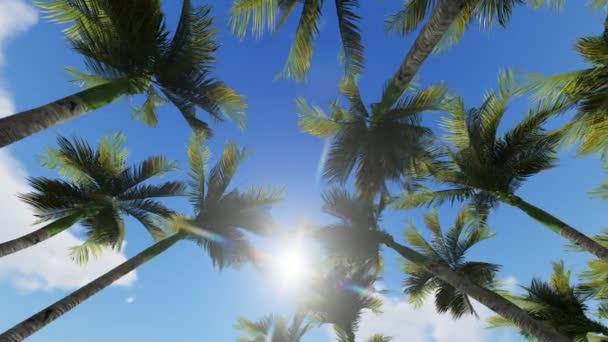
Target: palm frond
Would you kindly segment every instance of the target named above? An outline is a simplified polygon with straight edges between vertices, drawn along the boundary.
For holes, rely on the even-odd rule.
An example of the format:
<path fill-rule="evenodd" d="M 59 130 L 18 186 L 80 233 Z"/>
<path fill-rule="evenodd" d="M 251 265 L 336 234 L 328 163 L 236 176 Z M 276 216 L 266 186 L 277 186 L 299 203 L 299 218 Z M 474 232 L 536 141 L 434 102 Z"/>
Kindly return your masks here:
<path fill-rule="evenodd" d="M 302 98 L 298 97 L 296 100 L 296 113 L 298 116 L 298 125 L 302 131 L 318 137 L 327 137 L 332 135 L 340 128 L 340 123 L 329 118 L 322 110 L 322 109 L 316 106 L 311 106 Z"/>
<path fill-rule="evenodd" d="M 412 32 L 420 23 L 424 19 L 428 12 L 436 6 L 437 0 L 411 0 L 404 2 L 403 8 L 397 12 L 387 17 L 385 21 L 385 29 L 388 31 L 393 31 L 403 35 Z"/>
<path fill-rule="evenodd" d="M 132 114 L 131 114 L 133 118 L 141 121 L 145 124 L 150 127 L 154 127 L 158 124 L 158 120 L 156 112 L 156 108 L 161 105 L 167 103 L 167 100 L 160 96 L 154 89 L 154 87 L 150 87 L 147 93 L 146 99 L 141 106 L 136 106 L 132 107 Z"/>
<path fill-rule="evenodd" d="M 266 30 L 273 31 L 276 24 L 277 6 L 277 0 L 233 0 L 229 16 L 229 24 L 232 32 L 240 38 L 245 36 L 250 23 L 251 23 L 251 31 L 254 36 L 261 37 Z"/>
<path fill-rule="evenodd" d="M 240 163 L 248 154 L 246 150 L 238 147 L 235 143 L 229 142 L 224 148 L 222 154 L 214 167 L 210 170 L 207 185 L 207 193 L 204 201 L 210 202 L 218 200 L 226 190 Z"/>
<path fill-rule="evenodd" d="M 342 51 L 345 67 L 345 73 L 350 76 L 355 76 L 360 74 L 364 63 L 364 49 L 361 40 L 360 30 L 357 25 L 361 18 L 355 11 L 359 6 L 359 0 L 337 0 L 335 1 L 338 19 L 338 23 L 342 44 Z"/>
<path fill-rule="evenodd" d="M 321 14 L 322 0 L 304 0 L 301 15 L 292 45 L 283 70 L 278 76 L 285 78 L 292 78 L 297 81 L 301 81 L 305 78 L 306 74 L 310 67 L 310 62 L 313 51 L 313 42 L 315 38 L 319 33 L 318 24 Z"/>

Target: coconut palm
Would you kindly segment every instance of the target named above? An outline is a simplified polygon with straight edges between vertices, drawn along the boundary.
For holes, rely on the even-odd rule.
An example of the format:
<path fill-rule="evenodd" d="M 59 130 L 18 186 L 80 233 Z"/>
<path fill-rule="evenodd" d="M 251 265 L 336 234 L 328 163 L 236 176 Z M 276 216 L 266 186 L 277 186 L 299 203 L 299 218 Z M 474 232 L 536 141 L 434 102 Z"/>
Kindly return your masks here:
<path fill-rule="evenodd" d="M 468 207 L 464 207 L 458 214 L 454 224 L 444 233 L 441 228 L 436 210 L 429 212 L 424 215 L 425 226 L 431 235 L 430 241 L 426 240 L 413 224 L 410 224 L 405 233 L 406 239 L 416 250 L 431 259 L 437 259 L 448 265 L 452 269 L 481 286 L 492 289 L 495 282 L 495 276 L 499 269 L 499 265 L 484 262 L 466 261 L 465 257 L 468 250 L 480 242 L 492 237 L 490 230 L 486 226 L 475 219 Z M 404 282 L 405 292 L 409 297 L 410 303 L 420 306 L 429 295 L 434 295 L 436 311 L 440 313 L 450 312 L 454 318 L 459 318 L 466 314 L 476 314 L 475 310 L 468 295 L 430 273 L 421 265 L 405 260 L 401 269 L 408 275 Z"/>
<path fill-rule="evenodd" d="M 358 194 L 373 195 L 379 193 L 387 194 L 386 180 L 399 180 L 404 170 L 425 152 L 424 147 L 429 144 L 432 137 L 431 130 L 421 125 L 419 114 L 440 109 L 446 97 L 446 87 L 442 85 L 430 86 L 403 96 L 395 106 L 384 109 L 374 105 L 368 110 L 361 97 L 355 80 L 346 76 L 339 84 L 340 94 L 348 100 L 348 108 L 343 108 L 337 100 L 330 103 L 329 116 L 318 107 L 309 105 L 301 98 L 297 99 L 297 113 L 299 117 L 299 125 L 302 130 L 312 135 L 331 140 L 331 146 L 323 167 L 323 175 L 328 180 L 344 183 L 354 170 Z"/>
<path fill-rule="evenodd" d="M 230 182 L 239 164 L 248 153 L 232 143 L 227 144 L 215 166 L 207 172 L 206 164 L 210 154 L 201 136 L 194 136 L 189 143 L 188 152 L 191 181 L 190 198 L 194 207 L 194 217 L 185 217 L 176 215 L 162 224 L 167 236 L 110 271 L 4 332 L 0 337 L 0 341 L 14 342 L 23 340 L 73 308 L 133 270 L 161 254 L 181 240 L 187 240 L 195 242 L 207 252 L 215 266 L 221 269 L 226 266 L 237 266 L 253 257 L 252 249 L 246 239 L 243 231 L 258 234 L 268 234 L 273 230 L 270 222 L 269 207 L 281 197 L 281 190 L 252 187 L 245 191 L 227 190 Z"/>
<path fill-rule="evenodd" d="M 405 193 L 394 203 L 396 207 L 405 208 L 427 205 L 437 205 L 444 202 L 467 201 L 480 212 L 487 213 L 488 209 L 495 207 L 499 201 L 518 208 L 556 233 L 597 256 L 604 259 L 608 259 L 608 250 L 592 239 L 545 211 L 527 202 L 515 193 L 526 179 L 556 165 L 556 151 L 560 138 L 560 133 L 546 133 L 542 127 L 548 119 L 570 107 L 567 101 L 549 102 L 541 103 L 530 109 L 525 118 L 502 135 L 497 134 L 497 129 L 502 118 L 506 111 L 509 99 L 516 89 L 511 72 L 507 71 L 499 76 L 499 90 L 487 93 L 480 107 L 466 110 L 462 99 L 457 99 L 445 108 L 449 116 L 442 121 L 443 128 L 447 131 L 446 138 L 452 145 L 446 148 L 447 159 L 438 160 L 435 164 L 427 164 L 434 180 L 447 186 L 447 188 L 435 191 L 429 188 L 423 188 L 413 193 Z"/>
<path fill-rule="evenodd" d="M 405 89 L 409 86 L 420 67 L 433 50 L 439 49 L 456 41 L 461 37 L 472 19 L 478 19 L 483 26 L 487 26 L 496 21 L 504 27 L 509 21 L 513 8 L 518 4 L 529 3 L 536 7 L 546 3 L 551 7 L 560 8 L 563 0 L 502 0 L 498 1 L 492 0 L 409 0 L 404 2 L 404 8 L 395 14 L 388 16 L 385 25 L 388 30 L 393 30 L 404 34 L 414 31 L 431 10 L 432 11 L 413 44 L 397 71 L 389 83 L 380 103 L 381 107 L 389 107 L 397 101 Z"/>
<path fill-rule="evenodd" d="M 376 270 L 365 265 L 349 267 L 337 265 L 314 283 L 312 285 L 312 293 L 303 305 L 303 309 L 311 314 L 319 323 L 333 325 L 338 342 L 354 342 L 362 310 L 369 310 L 378 313 L 382 304 L 380 297 L 376 294 L 373 285 L 377 278 Z"/>
<path fill-rule="evenodd" d="M 560 10 L 564 3 L 563 0 L 506 0 L 501 1 L 481 0 L 465 0 L 463 4 L 463 9 L 458 15 L 442 38 L 438 45 L 435 46 L 435 50 L 439 50 L 459 41 L 471 22 L 476 21 L 482 29 L 491 28 L 497 21 L 500 26 L 505 27 L 509 23 L 512 12 L 515 7 L 526 3 L 536 8 L 540 7 L 545 4 L 551 7 Z M 392 31 L 403 35 L 407 35 L 416 29 L 427 15 L 427 13 L 438 7 L 437 0 L 412 0 L 404 2 L 402 9 L 388 16 L 385 21 L 385 27 L 387 31 Z"/>
<path fill-rule="evenodd" d="M 376 220 L 380 220 L 381 211 L 368 200 L 355 204 L 347 203 L 351 201 L 360 202 L 360 198 L 354 197 L 343 191 L 333 191 L 330 196 L 325 196 L 332 201 L 326 203 L 326 212 L 336 212 L 341 222 L 324 228 L 327 232 L 318 233 L 321 238 L 327 238 L 329 242 L 321 244 L 336 249 L 332 252 L 336 254 L 343 253 L 346 259 L 355 253 L 355 248 L 359 248 L 366 253 L 370 253 L 370 257 L 362 260 L 377 259 L 381 258 L 372 254 L 379 249 L 378 245 L 382 244 L 393 250 L 410 262 L 421 266 L 429 273 L 455 288 L 458 292 L 463 293 L 479 302 L 502 316 L 517 322 L 518 326 L 536 336 L 543 341 L 569 341 L 565 336 L 561 335 L 549 326 L 532 318 L 525 312 L 498 294 L 462 275 L 439 258 L 432 258 L 411 248 L 396 242 L 392 236 L 380 230 L 377 222 L 370 226 L 360 223 L 353 225 L 348 222 L 354 222 L 361 217 L 361 206 L 365 203 L 371 207 L 364 211 L 370 213 L 376 212 Z M 348 242 L 354 241 L 358 238 L 364 238 L 366 241 L 358 241 L 350 245 L 336 243 L 332 241 L 339 241 L 339 237 Z M 369 270 L 378 270 L 369 266 L 375 264 L 362 264 Z M 348 220 L 341 217 L 348 215 Z"/>
<path fill-rule="evenodd" d="M 248 336 L 237 339 L 237 342 L 300 342 L 305 334 L 314 327 L 307 320 L 305 314 L 298 312 L 289 321 L 283 317 L 278 315 L 268 315 L 257 321 L 253 321 L 242 318 L 239 319 L 235 327 Z"/>
<path fill-rule="evenodd" d="M 83 244 L 73 249 L 74 258 L 80 262 L 86 262 L 91 251 L 95 254 L 103 247 L 110 247 L 120 249 L 124 236 L 124 228 L 123 216 L 131 216 L 141 223 L 153 237 L 158 237 L 160 230 L 153 218 L 170 216 L 174 213 L 156 199 L 160 198 L 185 195 L 185 186 L 182 182 L 171 181 L 155 184 L 144 184 L 150 179 L 176 169 L 176 164 L 161 156 L 153 156 L 138 164 L 130 166 L 126 165 L 126 151 L 123 147 L 124 135 L 118 133 L 102 138 L 96 150 L 83 140 L 77 138 L 70 140 L 64 137 L 58 137 L 58 149 L 48 149 L 46 155 L 42 157 L 43 165 L 57 170 L 65 179 L 51 179 L 44 177 L 36 177 L 28 180 L 34 191 L 18 196 L 33 208 L 39 223 L 47 222 L 44 226 L 26 235 L 0 244 L 0 256 L 5 256 L 40 243 L 78 224 L 84 225 L 87 238 Z"/>
<path fill-rule="evenodd" d="M 314 232 L 315 239 L 320 243 L 332 264 L 343 265 L 365 265 L 374 266 L 379 271 L 382 266 L 382 259 L 380 253 L 380 245 L 376 240 L 374 233 L 379 231 L 378 223 L 380 216 L 380 208 L 376 206 L 368 199 L 357 198 L 341 188 L 334 188 L 327 191 L 323 194 L 324 203 L 323 211 L 339 220 L 338 222 L 330 224 Z"/>
<path fill-rule="evenodd" d="M 50 0 L 39 4 L 54 22 L 70 24 L 64 31 L 67 39 L 74 49 L 83 56 L 89 74 L 74 71 L 75 78 L 84 86 L 84 90 L 53 102 L 0 119 L 0 148 L 71 118 L 94 110 L 127 95 L 143 94 L 147 98 L 140 107 L 135 108 L 134 115 L 153 127 L 157 122 L 155 107 L 164 102 L 171 102 L 177 107 L 189 125 L 197 131 L 209 131 L 209 125 L 196 117 L 196 107 L 206 111 L 215 121 L 228 117 L 243 125 L 244 100 L 222 82 L 211 76 L 218 45 L 209 6 L 193 7 L 190 0 L 183 0 L 182 9 L 178 25 L 172 37 L 166 28 L 163 14 L 160 9 L 160 0 L 140 0 L 128 1 L 106 0 Z"/>
<path fill-rule="evenodd" d="M 570 283 L 570 272 L 565 270 L 563 262 L 553 263 L 553 272 L 548 282 L 537 279 L 533 279 L 529 287 L 524 287 L 525 295 L 508 295 L 508 298 L 535 317 L 550 324 L 573 341 L 605 341 L 608 337 L 608 327 L 589 317 L 589 294 Z M 491 317 L 489 321 L 492 327 L 513 327 L 512 323 L 501 317 Z M 526 338 L 533 339 L 528 333 L 521 332 Z"/>
<path fill-rule="evenodd" d="M 604 31 L 600 36 L 582 37 L 576 41 L 575 48 L 581 57 L 591 65 L 587 68 L 550 76 L 544 76 L 537 74 L 530 75 L 530 87 L 537 90 L 536 95 L 541 98 L 551 97 L 556 98 L 563 98 L 577 104 L 577 112 L 571 122 L 564 126 L 563 130 L 568 133 L 571 142 L 579 142 L 578 153 L 585 154 L 598 151 L 608 153 L 608 140 L 604 138 L 608 133 L 608 117 L 605 113 L 608 109 L 608 92 L 606 88 L 608 81 L 608 60 L 606 56 L 608 52 L 608 19 L 604 24 Z M 608 2 L 601 0 L 593 1 L 598 9 L 605 8 Z"/>
<path fill-rule="evenodd" d="M 310 61 L 313 54 L 314 41 L 319 34 L 319 22 L 324 9 L 324 0 L 233 0 L 230 12 L 230 23 L 232 31 L 241 38 L 245 36 L 251 23 L 251 33 L 259 37 L 267 30 L 272 31 L 278 30 L 296 8 L 301 4 L 301 12 L 292 45 L 284 67 L 280 75 L 286 78 L 292 78 L 299 81 L 304 79 L 310 67 Z M 335 0 L 335 7 L 342 47 L 340 54 L 345 66 L 345 71 L 348 75 L 355 76 L 360 73 L 364 63 L 364 55 L 358 23 L 361 18 L 356 12 L 359 6 L 359 0 Z"/>

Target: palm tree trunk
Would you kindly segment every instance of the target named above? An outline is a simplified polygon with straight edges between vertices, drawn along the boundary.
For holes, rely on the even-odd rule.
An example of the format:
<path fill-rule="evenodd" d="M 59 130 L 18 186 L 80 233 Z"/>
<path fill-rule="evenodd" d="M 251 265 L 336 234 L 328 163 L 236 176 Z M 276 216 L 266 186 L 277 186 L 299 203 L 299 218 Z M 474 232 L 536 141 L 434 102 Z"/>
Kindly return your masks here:
<path fill-rule="evenodd" d="M 79 289 L 11 328 L 0 335 L 0 342 L 15 342 L 22 341 L 84 301 L 143 264 L 162 253 L 184 237 L 178 233 L 162 240 L 149 247 L 135 256 Z"/>
<path fill-rule="evenodd" d="M 424 265 L 426 270 L 479 302 L 503 317 L 515 323 L 518 327 L 539 339 L 539 341 L 554 342 L 571 342 L 571 340 L 557 331 L 552 327 L 541 321 L 534 319 L 527 313 L 513 303 L 496 293 L 476 283 L 456 272 L 444 264 L 430 259 L 412 249 L 395 242 L 391 235 L 384 233 L 379 233 L 380 241 L 388 247 L 394 250 L 403 257 L 412 262 L 417 264 Z"/>
<path fill-rule="evenodd" d="M 521 197 L 511 194 L 499 194 L 498 197 L 501 201 L 510 205 L 518 208 L 540 223 L 562 236 L 581 248 L 593 254 L 599 258 L 604 260 L 608 260 L 608 249 L 579 231 L 545 211 L 525 201 Z"/>
<path fill-rule="evenodd" d="M 103 84 L 89 88 L 77 93 L 33 109 L 28 110 L 0 119 L 0 148 L 4 147 L 38 132 L 77 116 L 96 109 L 113 102 L 123 95 L 130 93 L 131 86 L 129 80 L 118 80 L 113 82 Z"/>
<path fill-rule="evenodd" d="M 381 102 L 383 106 L 390 107 L 398 100 L 403 92 L 408 86 L 423 63 L 428 57 L 458 16 L 464 6 L 464 0 L 440 0 L 432 14 L 419 33 L 414 43 L 384 92 Z"/>
<path fill-rule="evenodd" d="M 55 235 L 66 230 L 76 223 L 82 216 L 82 214 L 78 213 L 77 214 L 73 214 L 57 220 L 39 229 L 20 237 L 0 244 L 0 257 L 3 257 L 35 245 L 50 238 Z"/>

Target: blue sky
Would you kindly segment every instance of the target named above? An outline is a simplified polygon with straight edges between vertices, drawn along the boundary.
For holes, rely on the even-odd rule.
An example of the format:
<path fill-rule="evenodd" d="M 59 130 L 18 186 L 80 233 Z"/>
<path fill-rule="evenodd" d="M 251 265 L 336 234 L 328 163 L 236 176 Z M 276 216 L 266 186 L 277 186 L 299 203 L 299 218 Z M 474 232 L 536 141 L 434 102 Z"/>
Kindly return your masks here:
<path fill-rule="evenodd" d="M 339 46 L 333 5 L 328 0 L 307 83 L 274 80 L 285 60 L 296 22 L 292 19 L 280 32 L 260 40 L 248 38 L 241 42 L 227 31 L 226 16 L 229 5 L 227 1 L 205 1 L 212 4 L 222 45 L 219 51 L 217 75 L 248 98 L 248 127 L 244 133 L 228 122 L 215 126 L 215 136 L 208 144 L 217 155 L 225 142 L 231 139 L 255 151 L 239 171 L 232 185 L 242 187 L 252 184 L 285 185 L 289 196 L 273 211 L 278 223 L 288 229 L 304 218 L 320 224 L 329 221 L 319 210 L 324 183 L 318 181 L 317 168 L 323 142 L 297 130 L 294 100 L 297 95 L 322 106 L 337 94 L 336 85 L 342 70 L 336 57 Z M 248 268 L 216 272 L 205 254 L 195 245 L 184 242 L 143 267 L 116 286 L 108 288 L 32 337 L 30 341 L 185 341 L 234 341 L 237 335 L 232 327 L 238 315 L 254 319 L 271 312 L 288 312 L 292 298 L 279 294 L 274 282 Z M 583 66 L 571 47 L 576 37 L 600 33 L 604 17 L 584 6 L 583 1 L 569 1 L 561 13 L 518 6 L 507 30 L 500 28 L 481 33 L 474 24 L 461 43 L 438 56 L 430 57 L 419 72 L 422 85 L 445 81 L 452 90 L 463 96 L 468 106 L 478 105 L 484 90 L 494 86 L 498 70 L 505 67 L 548 73 L 562 72 Z M 39 166 L 35 156 L 54 143 L 58 134 L 84 137 L 94 143 L 100 136 L 116 130 L 125 132 L 132 162 L 159 153 L 184 163 L 184 148 L 189 129 L 173 107 L 161 107 L 158 128 L 149 128 L 130 118 L 129 105 L 142 99 L 121 101 L 48 130 L 0 151 L 0 207 L 4 218 L 0 233 L 2 241 L 26 231 L 32 220 L 29 212 L 11 196 L 17 191 L 27 191 L 24 175 L 54 175 Z M 46 22 L 27 0 L 3 0 L 0 4 L 0 116 L 23 110 L 76 92 L 63 68 L 67 66 L 83 66 L 79 56 L 69 49 L 59 26 Z M 85 281 L 150 245 L 151 241 L 140 227 L 130 221 L 124 253 L 110 253 L 84 269 L 67 263 L 67 248 L 78 240 L 78 232 L 68 233 L 32 251 L 0 260 L 0 331 L 7 328 L 58 299 Z M 563 251 L 563 241 L 516 210 L 502 205 L 490 218 L 497 237 L 482 244 L 472 253 L 470 258 L 503 264 L 501 276 L 526 285 L 533 275 L 546 276 L 550 271 L 550 262 L 564 258 L 567 266 L 580 271 L 586 256 Z M 597 158 L 574 157 L 570 150 L 562 152 L 560 166 L 531 179 L 521 188 L 520 195 L 591 235 L 606 227 L 607 203 L 587 198 L 586 192 L 598 184 L 604 176 Z M 428 305 L 417 311 L 404 303 L 399 286 L 402 279 L 395 254 L 385 250 L 386 266 L 383 283 L 388 290 L 384 316 L 365 316 L 361 327 L 362 333 L 383 332 L 396 337 L 395 341 L 519 341 L 513 334 L 484 331 L 483 322 L 469 319 L 454 324 L 448 317 L 436 317 Z M 416 35 L 404 38 L 383 33 L 383 17 L 400 6 L 401 1 L 362 1 L 364 45 L 366 49 L 366 67 L 359 84 L 366 103 L 376 101 L 386 80 L 393 74 Z M 405 212 L 388 211 L 382 226 L 400 238 L 407 219 L 420 224 L 422 209 Z M 505 117 L 505 127 L 524 117 L 526 100 L 515 101 Z M 179 11 L 179 1 L 163 1 L 169 26 L 174 25 Z M 330 341 L 325 328 L 311 333 L 305 341 Z M 452 221 L 457 208 L 442 207 L 439 212 L 446 225 Z M 434 126 L 440 114 L 427 114 L 426 120 Z M 178 209 L 189 212 L 185 201 L 173 201 Z"/>

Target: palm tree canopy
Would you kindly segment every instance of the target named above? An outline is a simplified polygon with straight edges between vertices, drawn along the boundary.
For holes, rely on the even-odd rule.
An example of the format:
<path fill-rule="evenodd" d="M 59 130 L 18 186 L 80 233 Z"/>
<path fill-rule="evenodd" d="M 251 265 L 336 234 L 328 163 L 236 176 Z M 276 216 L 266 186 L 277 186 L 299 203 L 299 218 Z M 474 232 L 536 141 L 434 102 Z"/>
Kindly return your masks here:
<path fill-rule="evenodd" d="M 595 189 L 590 192 L 590 195 L 593 197 L 605 200 L 608 200 L 608 178 L 604 179 L 601 185 Z M 608 173 L 608 162 L 604 162 L 603 166 L 607 173 Z"/>
<path fill-rule="evenodd" d="M 370 310 L 379 314 L 382 302 L 379 296 L 375 293 L 374 284 L 377 280 L 376 270 L 365 265 L 352 267 L 335 266 L 312 286 L 312 294 L 307 298 L 303 308 L 323 324 L 330 324 L 334 326 L 338 341 L 343 342 L 352 342 L 363 310 Z"/>
<path fill-rule="evenodd" d="M 300 342 L 305 334 L 314 327 L 307 319 L 304 313 L 298 311 L 289 322 L 285 317 L 277 315 L 268 315 L 257 321 L 253 321 L 243 318 L 239 319 L 235 327 L 248 336 L 237 339 L 237 342 Z"/>
<path fill-rule="evenodd" d="M 468 250 L 477 244 L 493 236 L 487 226 L 474 218 L 469 207 L 465 206 L 458 214 L 454 224 L 446 232 L 442 231 L 436 211 L 429 212 L 424 215 L 425 226 L 430 233 L 430 241 L 426 240 L 413 224 L 410 224 L 405 233 L 406 240 L 418 251 L 433 260 L 437 260 L 446 264 L 452 269 L 484 287 L 492 287 L 495 283 L 495 276 L 501 266 L 489 263 L 464 260 Z M 425 270 L 423 266 L 404 260 L 402 269 L 407 276 L 404 282 L 405 293 L 409 296 L 409 301 L 418 306 L 430 295 L 435 295 L 435 304 L 437 311 L 441 313 L 450 312 L 456 319 L 466 314 L 476 314 L 469 297 Z"/>
<path fill-rule="evenodd" d="M 134 115 L 153 127 L 157 121 L 155 106 L 168 101 L 175 105 L 193 129 L 209 133 L 208 124 L 196 117 L 195 108 L 199 107 L 210 115 L 213 120 L 220 121 L 227 117 L 233 119 L 240 125 L 244 125 L 244 100 L 231 89 L 211 75 L 216 58 L 215 53 L 218 48 L 210 8 L 206 6 L 192 6 L 191 0 L 183 0 L 181 13 L 178 24 L 172 36 L 167 29 L 164 15 L 160 8 L 160 0 L 142 0 L 126 1 L 104 0 L 50 0 L 38 3 L 53 21 L 70 25 L 63 31 L 72 47 L 85 58 L 85 64 L 89 74 L 73 72 L 75 79 L 84 86 L 88 87 L 119 80 L 129 80 L 133 94 L 141 93 L 147 96 L 142 106 L 134 108 Z"/>
<path fill-rule="evenodd" d="M 270 212 L 270 206 L 280 200 L 283 195 L 283 188 L 257 187 L 251 187 L 244 191 L 227 189 L 239 165 L 247 155 L 246 151 L 230 141 L 224 148 L 215 165 L 209 169 L 207 164 L 211 155 L 205 144 L 205 137 L 201 135 L 192 135 L 187 150 L 190 170 L 189 197 L 194 209 L 194 214 L 190 217 L 174 217 L 168 229 L 186 234 L 188 238 L 196 242 L 206 250 L 215 265 L 221 269 L 227 266 L 237 266 L 252 259 L 253 254 L 245 233 L 267 235 L 274 232 Z"/>
<path fill-rule="evenodd" d="M 553 272 L 548 282 L 537 279 L 533 279 L 530 286 L 522 288 L 527 292 L 523 295 L 507 295 L 507 298 L 531 314 L 536 318 L 547 322 L 563 334 L 577 341 L 597 341 L 589 333 L 596 333 L 604 335 L 604 341 L 608 333 L 608 328 L 588 317 L 588 302 L 590 295 L 585 291 L 581 291 L 579 287 L 572 285 L 570 281 L 571 272 L 565 270 L 563 262 L 553 263 Z M 513 327 L 512 323 L 501 317 L 490 317 L 489 322 L 492 327 Z M 520 333 L 530 339 L 531 337 L 522 332 Z"/>
<path fill-rule="evenodd" d="M 230 21 L 232 31 L 239 37 L 244 37 L 251 23 L 251 33 L 259 37 L 267 30 L 272 31 L 279 29 L 297 7 L 301 7 L 300 15 L 291 48 L 288 55 L 287 60 L 280 76 L 286 78 L 292 78 L 298 81 L 304 80 L 311 64 L 314 41 L 319 36 L 319 24 L 323 10 L 324 0 L 233 0 Z M 345 67 L 345 71 L 348 75 L 355 76 L 361 73 L 364 62 L 364 50 L 358 25 L 361 18 L 356 12 L 359 6 L 359 0 L 335 0 L 335 5 L 342 47 L 340 55 Z"/>
<path fill-rule="evenodd" d="M 358 195 L 370 195 L 387 192 L 385 180 L 397 180 L 401 178 L 403 171 L 425 152 L 425 146 L 429 144 L 432 137 L 431 130 L 421 125 L 419 114 L 428 111 L 440 110 L 446 96 L 446 87 L 442 85 L 431 86 L 405 95 L 392 107 L 383 110 L 380 106 L 373 106 L 368 110 L 360 95 L 356 80 L 346 76 L 339 85 L 340 94 L 348 101 L 348 107 L 343 109 L 338 100 L 330 102 L 330 114 L 326 114 L 318 107 L 308 105 L 304 99 L 297 99 L 297 113 L 299 117 L 299 125 L 302 130 L 314 136 L 330 139 L 331 146 L 323 167 L 323 175 L 327 180 L 344 183 L 354 171 Z"/>
<path fill-rule="evenodd" d="M 499 124 L 506 111 L 509 100 L 518 91 L 513 73 L 508 70 L 500 73 L 498 80 L 498 90 L 487 92 L 481 107 L 466 110 L 462 98 L 457 98 L 449 102 L 445 107 L 448 117 L 442 118 L 441 126 L 446 132 L 445 139 L 450 145 L 443 148 L 444 152 L 436 153 L 435 162 L 425 164 L 425 171 L 435 180 L 449 187 L 436 191 L 423 187 L 412 193 L 406 192 L 393 204 L 401 209 L 425 205 L 438 205 L 444 202 L 468 201 L 482 213 L 497 204 L 496 194 L 513 194 L 526 179 L 544 170 L 554 167 L 557 161 L 555 154 L 561 135 L 555 132 L 547 133 L 543 126 L 549 118 L 567 109 L 570 105 L 564 101 L 539 103 L 528 110 L 527 115 L 518 123 L 503 134 L 498 134 Z"/>
<path fill-rule="evenodd" d="M 509 22 L 514 8 L 519 5 L 528 4 L 536 8 L 540 7 L 545 4 L 552 8 L 559 9 L 563 6 L 564 0 L 502 0 L 498 1 L 492 0 L 465 0 L 463 9 L 444 36 L 435 51 L 440 51 L 460 41 L 464 34 L 470 23 L 476 20 L 482 29 L 487 29 L 492 27 L 497 21 L 500 26 L 505 27 Z M 416 29 L 424 19 L 428 15 L 433 11 L 439 0 L 408 0 L 403 3 L 403 8 L 387 17 L 385 21 L 385 29 L 403 35 L 410 33 Z"/>
<path fill-rule="evenodd" d="M 604 24 L 604 30 L 601 35 L 579 38 L 575 44 L 575 49 L 584 60 L 591 65 L 588 68 L 556 75 L 548 76 L 533 74 L 529 77 L 529 87 L 536 90 L 535 95 L 540 98 L 555 98 L 565 100 L 577 104 L 577 112 L 572 121 L 562 128 L 569 134 L 569 142 L 579 142 L 578 153 L 585 154 L 599 151 L 604 153 L 608 152 L 608 144 L 605 137 L 608 133 L 608 120 L 606 114 L 608 107 L 608 91 L 606 87 L 608 81 L 608 20 Z M 604 0 L 590 2 L 598 9 L 604 8 L 608 3 Z"/>
<path fill-rule="evenodd" d="M 381 270 L 382 260 L 380 254 L 380 245 L 375 237 L 374 232 L 379 230 L 378 224 L 381 210 L 368 199 L 358 198 L 349 194 L 345 189 L 335 188 L 324 193 L 324 204 L 323 211 L 337 218 L 338 222 L 326 226 L 315 232 L 315 236 L 333 263 L 340 265 L 362 265 L 366 264 L 374 265 Z"/>
<path fill-rule="evenodd" d="M 64 179 L 51 179 L 43 177 L 36 177 L 28 180 L 34 191 L 18 196 L 35 209 L 40 222 L 61 220 L 72 215 L 79 215 L 80 223 L 86 228 L 85 233 L 87 237 L 83 245 L 73 248 L 73 255 L 78 262 L 87 262 L 90 253 L 96 254 L 102 246 L 120 248 L 124 235 L 123 215 L 131 216 L 141 223 L 156 240 L 164 235 L 156 222 L 157 218 L 170 216 L 174 213 L 155 198 L 185 195 L 185 186 L 182 182 L 169 181 L 158 184 L 143 184 L 148 180 L 176 169 L 178 165 L 161 156 L 153 156 L 138 164 L 130 166 L 126 164 L 126 151 L 123 147 L 124 135 L 117 133 L 107 137 L 102 138 L 96 150 L 84 140 L 76 138 L 70 140 L 64 137 L 58 137 L 58 148 L 49 148 L 41 158 L 43 166 L 52 169 L 57 169 Z"/>

